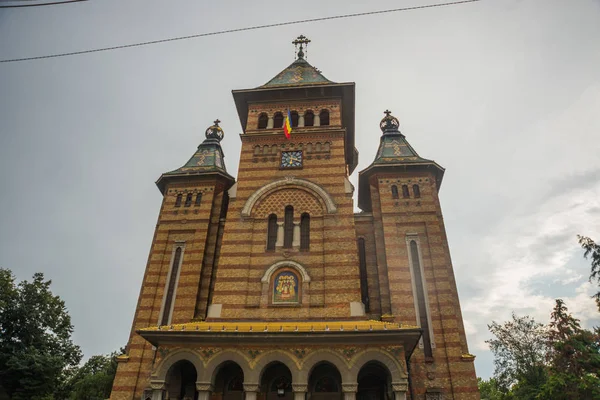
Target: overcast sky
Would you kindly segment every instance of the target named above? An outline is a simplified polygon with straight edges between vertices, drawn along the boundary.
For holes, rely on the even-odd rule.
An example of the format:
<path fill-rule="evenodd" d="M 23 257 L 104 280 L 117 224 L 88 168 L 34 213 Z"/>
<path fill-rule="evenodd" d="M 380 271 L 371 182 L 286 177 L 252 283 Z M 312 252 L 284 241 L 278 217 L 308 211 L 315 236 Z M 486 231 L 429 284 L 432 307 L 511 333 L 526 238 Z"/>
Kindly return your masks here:
<path fill-rule="evenodd" d="M 11 269 L 20 280 L 40 271 L 53 281 L 52 290 L 65 300 L 75 326 L 74 339 L 87 356 L 111 352 L 126 344 L 162 197 L 153 182 L 163 173 L 183 165 L 203 139 L 204 130 L 218 117 L 227 135 L 222 143 L 229 173 L 237 176 L 241 129 L 230 90 L 261 86 L 294 60 L 293 38 L 303 33 L 311 39 L 307 60 L 334 82 L 356 81 L 356 143 L 361 161 L 352 179 L 374 159 L 380 133 L 378 124 L 386 107 L 400 120 L 402 133 L 422 156 L 435 160 L 447 169 L 440 194 L 471 352 L 476 355 L 477 375 L 488 377 L 493 373 L 493 359 L 484 341 L 490 337 L 486 324 L 508 320 L 512 311 L 547 323 L 554 299 L 560 297 L 587 328 L 600 323 L 598 311 L 590 297 L 595 288 L 587 282 L 590 267 L 575 239 L 578 233 L 600 240 L 600 0 L 484 0 L 478 3 L 258 30 L 71 57 L 0 64 L 0 267 Z M 192 1 L 92 0 L 68 5 L 0 10 L 0 59 L 44 55 L 307 18 L 430 4 L 434 0 L 323 1 Z"/>

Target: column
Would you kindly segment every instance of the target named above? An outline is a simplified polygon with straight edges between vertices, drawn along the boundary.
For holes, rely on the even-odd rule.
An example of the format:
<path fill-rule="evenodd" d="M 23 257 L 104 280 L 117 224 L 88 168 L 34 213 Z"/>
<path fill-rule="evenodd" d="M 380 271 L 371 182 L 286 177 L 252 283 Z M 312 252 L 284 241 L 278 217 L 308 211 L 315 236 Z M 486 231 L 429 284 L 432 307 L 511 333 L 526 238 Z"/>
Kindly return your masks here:
<path fill-rule="evenodd" d="M 157 380 L 153 380 L 150 382 L 150 386 L 152 390 L 152 395 L 151 399 L 154 400 L 163 400 L 163 395 L 165 387 L 165 381 Z"/>
<path fill-rule="evenodd" d="M 305 123 L 304 115 L 299 115 L 298 123 L 298 127 L 304 127 Z"/>
<path fill-rule="evenodd" d="M 269 116 L 268 118 L 267 129 L 272 129 L 274 125 L 274 123 L 273 116 Z"/>
<path fill-rule="evenodd" d="M 300 246 L 300 223 L 298 222 L 294 222 L 293 232 L 293 236 L 292 247 L 294 247 L 295 248 Z"/>
<path fill-rule="evenodd" d="M 256 400 L 257 398 L 257 394 L 259 390 L 259 384 L 257 383 L 250 384 L 244 383 L 243 386 L 244 386 L 245 400 Z"/>
<path fill-rule="evenodd" d="M 344 400 L 356 400 L 356 396 L 358 384 L 357 383 L 353 383 L 349 384 L 342 383 L 342 388 L 344 396 Z"/>
<path fill-rule="evenodd" d="M 408 385 L 407 381 L 405 382 L 392 383 L 392 389 L 394 392 L 395 396 L 395 400 L 406 400 L 406 394 L 408 389 Z"/>
<path fill-rule="evenodd" d="M 292 387 L 294 395 L 294 400 L 305 400 L 306 396 L 307 389 L 307 385 L 302 385 L 292 384 Z"/>
<path fill-rule="evenodd" d="M 284 223 L 283 221 L 281 222 L 277 222 L 278 227 L 277 234 L 277 238 L 275 246 L 278 247 L 282 247 L 284 243 Z"/>
<path fill-rule="evenodd" d="M 198 395 L 197 399 L 200 400 L 209 400 L 212 392 L 214 388 L 213 387 L 210 382 L 196 382 L 196 390 Z"/>

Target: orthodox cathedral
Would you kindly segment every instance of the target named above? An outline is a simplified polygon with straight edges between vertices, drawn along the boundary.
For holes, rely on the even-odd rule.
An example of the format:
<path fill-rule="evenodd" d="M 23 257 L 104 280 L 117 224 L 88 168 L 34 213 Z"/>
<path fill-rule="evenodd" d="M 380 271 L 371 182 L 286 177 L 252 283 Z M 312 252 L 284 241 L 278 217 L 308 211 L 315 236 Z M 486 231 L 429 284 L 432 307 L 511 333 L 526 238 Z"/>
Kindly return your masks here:
<path fill-rule="evenodd" d="M 221 143 L 224 133 L 217 120 L 206 131 L 206 138 L 182 167 L 162 174 L 156 183 L 163 198 L 126 352 L 118 358 L 118 368 L 111 395 L 112 400 L 329 400 L 479 399 L 473 356 L 469 353 L 438 194 L 445 168 L 417 153 L 400 129 L 398 120 L 388 110 L 379 124 L 381 131 L 379 148 L 371 165 L 358 173 L 358 214 L 354 205 L 355 188 L 348 180 L 358 163 L 355 135 L 355 125 L 355 82 L 334 83 L 306 61 L 304 51 L 310 40 L 301 35 L 294 41 L 297 51 L 295 61 L 261 87 L 232 91 L 243 132 L 237 179 L 227 172 Z"/>

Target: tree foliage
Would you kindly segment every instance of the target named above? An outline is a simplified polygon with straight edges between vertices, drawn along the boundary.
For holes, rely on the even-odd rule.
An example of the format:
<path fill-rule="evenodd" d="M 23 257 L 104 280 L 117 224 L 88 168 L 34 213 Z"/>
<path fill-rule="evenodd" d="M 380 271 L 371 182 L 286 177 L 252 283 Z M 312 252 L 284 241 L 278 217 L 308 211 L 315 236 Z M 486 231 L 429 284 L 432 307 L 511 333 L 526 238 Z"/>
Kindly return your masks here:
<path fill-rule="evenodd" d="M 504 400 L 509 398 L 505 393 L 501 392 L 495 379 L 491 377 L 488 381 L 478 377 L 478 387 L 480 392 L 481 400 Z"/>
<path fill-rule="evenodd" d="M 549 380 L 542 388 L 540 398 L 561 400 L 574 399 L 600 399 L 600 337 L 597 330 L 593 332 L 581 328 L 579 321 L 570 315 L 562 299 L 557 299 L 551 317 L 549 336 L 550 351 L 548 352 L 549 370 Z"/>
<path fill-rule="evenodd" d="M 528 316 L 518 318 L 513 312 L 512 320 L 499 324 L 494 321 L 488 327 L 495 338 L 487 341 L 494 356 L 494 362 L 495 366 L 494 377 L 498 387 L 503 393 L 518 392 L 521 399 L 535 399 L 538 389 L 546 380 L 545 359 L 546 361 L 548 329 Z"/>
<path fill-rule="evenodd" d="M 589 278 L 589 282 L 596 281 L 598 285 L 598 290 L 594 296 L 599 309 L 600 311 L 600 245 L 596 244 L 593 240 L 588 237 L 578 235 L 579 244 L 581 245 L 584 250 L 584 257 L 587 259 L 589 256 L 591 259 L 591 270 Z"/>
<path fill-rule="evenodd" d="M 76 370 L 69 381 L 67 390 L 70 400 L 88 400 L 105 399 L 109 397 L 117 368 L 116 358 L 118 354 L 122 354 L 123 350 L 119 353 L 115 352 L 109 355 L 99 355 L 93 356 L 80 368 Z"/>
<path fill-rule="evenodd" d="M 32 400 L 52 398 L 64 382 L 66 369 L 77 365 L 81 358 L 81 350 L 71 340 L 73 327 L 64 303 L 58 296 L 53 295 L 50 289 L 51 281 L 46 281 L 41 273 L 34 274 L 32 281 L 23 281 L 17 284 L 14 275 L 8 269 L 0 269 L 0 381 L 4 392 L 12 399 L 18 400 L 23 399 Z"/>

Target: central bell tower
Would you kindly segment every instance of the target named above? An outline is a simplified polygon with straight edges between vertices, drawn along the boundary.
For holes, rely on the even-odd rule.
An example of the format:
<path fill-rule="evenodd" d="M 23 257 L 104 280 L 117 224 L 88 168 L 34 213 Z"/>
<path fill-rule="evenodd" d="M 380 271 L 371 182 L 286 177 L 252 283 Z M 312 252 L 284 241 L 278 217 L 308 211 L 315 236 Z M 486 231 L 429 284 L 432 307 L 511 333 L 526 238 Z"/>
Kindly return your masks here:
<path fill-rule="evenodd" d="M 233 94 L 243 131 L 241 135 L 242 145 L 237 182 L 229 192 L 229 214 L 224 233 L 212 300 L 206 320 L 227 319 L 292 320 L 364 318 L 365 311 L 361 296 L 355 237 L 352 195 L 354 189 L 347 178 L 357 165 L 357 152 L 354 146 L 354 83 L 336 83 L 329 80 L 306 60 L 306 47 L 310 41 L 302 35 L 293 42 L 297 49 L 295 61 L 264 85 L 254 89 L 234 90 Z M 278 292 L 279 276 L 285 277 L 288 270 L 290 279 L 299 279 L 293 294 Z M 286 122 L 292 128 L 288 139 L 284 132 Z"/>

